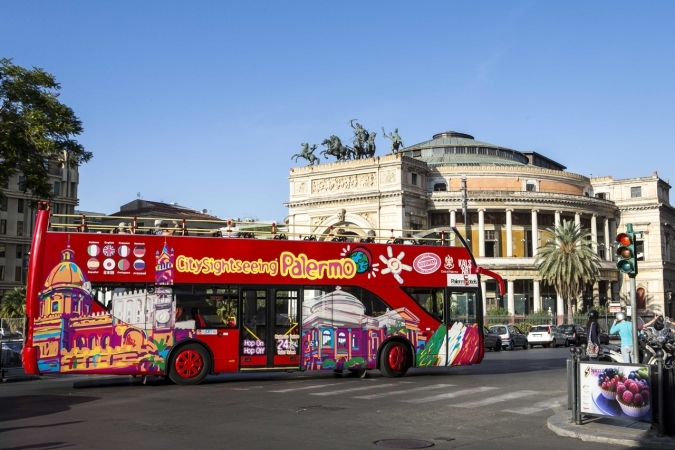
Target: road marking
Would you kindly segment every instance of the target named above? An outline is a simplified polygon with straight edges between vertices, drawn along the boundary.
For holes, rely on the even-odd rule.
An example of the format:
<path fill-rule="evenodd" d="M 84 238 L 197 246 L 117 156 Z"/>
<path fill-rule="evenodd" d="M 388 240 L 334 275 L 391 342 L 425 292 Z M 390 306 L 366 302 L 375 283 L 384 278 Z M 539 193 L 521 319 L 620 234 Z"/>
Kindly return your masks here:
<path fill-rule="evenodd" d="M 497 403 L 520 398 L 537 394 L 541 394 L 541 392 L 527 390 L 523 390 L 497 396 L 477 401 L 473 401 L 459 404 L 453 405 L 454 407 L 473 408 L 490 405 Z"/>
<path fill-rule="evenodd" d="M 423 403 L 442 400 L 449 399 L 465 395 L 475 394 L 497 389 L 497 387 L 481 387 L 477 388 L 474 388 L 462 390 L 454 392 L 431 396 L 408 400 L 402 400 L 399 402 L 412 403 Z"/>
<path fill-rule="evenodd" d="M 314 385 L 295 388 L 291 388 L 279 390 L 274 390 L 268 392 L 283 393 L 293 391 L 318 388 L 336 385 L 339 384 L 343 384 L 341 383 L 331 383 L 333 384 Z"/>
<path fill-rule="evenodd" d="M 533 404 L 528 407 L 517 409 L 511 409 L 503 410 L 503 412 L 508 412 L 518 414 L 527 415 L 532 414 L 546 410 L 555 408 L 563 406 L 567 403 L 567 396 L 563 396 L 557 398 L 551 399 Z"/>
<path fill-rule="evenodd" d="M 359 399 L 372 399 L 391 396 L 405 394 L 412 392 L 419 391 L 423 391 L 455 386 L 456 385 L 450 384 L 436 384 L 438 385 L 433 385 L 405 390 L 397 391 L 393 391 L 382 393 L 363 396 L 352 397 L 354 398 Z"/>
<path fill-rule="evenodd" d="M 337 395 L 348 392 L 367 390 L 378 388 L 388 387 L 392 386 L 396 386 L 396 384 L 384 384 L 382 385 L 370 386 L 354 388 L 338 390 L 336 391 L 323 392 L 319 393 L 312 393 L 309 395 L 322 396 L 326 396 Z"/>

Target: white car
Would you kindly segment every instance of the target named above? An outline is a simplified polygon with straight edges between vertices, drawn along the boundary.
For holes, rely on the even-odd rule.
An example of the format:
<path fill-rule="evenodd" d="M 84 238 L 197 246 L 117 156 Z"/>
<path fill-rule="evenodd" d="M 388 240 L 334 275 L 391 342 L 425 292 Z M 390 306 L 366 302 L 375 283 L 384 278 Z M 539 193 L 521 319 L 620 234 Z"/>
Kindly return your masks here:
<path fill-rule="evenodd" d="M 567 336 L 559 331 L 555 326 L 549 325 L 538 325 L 532 327 L 529 332 L 527 337 L 528 341 L 531 346 L 540 345 L 543 347 L 557 347 L 560 345 L 569 346 L 569 342 Z"/>

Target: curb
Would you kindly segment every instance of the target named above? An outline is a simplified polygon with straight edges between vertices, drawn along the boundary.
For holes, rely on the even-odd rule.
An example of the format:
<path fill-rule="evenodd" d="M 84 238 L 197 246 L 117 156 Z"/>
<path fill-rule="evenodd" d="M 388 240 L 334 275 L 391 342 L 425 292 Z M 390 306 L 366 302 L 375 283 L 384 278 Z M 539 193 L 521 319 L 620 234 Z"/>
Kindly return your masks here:
<path fill-rule="evenodd" d="M 567 410 L 558 413 L 548 418 L 547 423 L 547 427 L 559 436 L 576 438 L 584 441 L 591 442 L 605 443 L 632 447 L 666 449 L 664 448 L 675 449 L 675 439 L 667 436 L 659 438 L 654 430 L 649 429 L 645 430 L 616 425 L 606 424 L 591 422 L 584 425 L 576 425 L 572 420 L 572 415 L 571 411 Z"/>

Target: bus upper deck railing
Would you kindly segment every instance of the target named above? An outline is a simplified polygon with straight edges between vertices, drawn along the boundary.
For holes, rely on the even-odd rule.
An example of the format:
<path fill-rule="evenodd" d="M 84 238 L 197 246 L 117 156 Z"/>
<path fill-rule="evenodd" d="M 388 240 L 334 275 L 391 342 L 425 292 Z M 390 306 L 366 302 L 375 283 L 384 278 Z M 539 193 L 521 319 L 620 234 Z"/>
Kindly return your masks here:
<path fill-rule="evenodd" d="M 174 219 L 163 217 L 111 216 L 91 215 L 51 214 L 50 228 L 54 231 L 95 233 L 134 234 L 158 234 L 162 235 L 266 239 L 384 243 L 453 246 L 463 247 L 462 239 L 458 239 L 456 230 L 449 228 L 425 230 L 382 228 L 363 228 L 350 225 L 331 226 L 321 226 L 301 224 L 279 225 L 274 222 L 259 222 L 224 220 L 186 219 Z"/>

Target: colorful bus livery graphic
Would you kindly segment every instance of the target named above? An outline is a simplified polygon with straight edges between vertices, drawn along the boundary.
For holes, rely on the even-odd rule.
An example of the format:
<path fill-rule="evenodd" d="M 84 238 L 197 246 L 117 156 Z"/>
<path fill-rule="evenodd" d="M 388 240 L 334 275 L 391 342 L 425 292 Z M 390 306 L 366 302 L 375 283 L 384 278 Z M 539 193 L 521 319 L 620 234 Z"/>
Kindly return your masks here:
<path fill-rule="evenodd" d="M 38 349 L 38 367 L 41 373 L 61 372 L 96 373 L 159 373 L 165 369 L 166 358 L 173 344 L 191 336 L 191 330 L 173 330 L 174 300 L 170 289 L 158 288 L 152 293 L 133 291 L 114 294 L 112 301 L 112 313 L 92 311 L 94 302 L 91 287 L 85 274 L 75 262 L 75 252 L 68 248 L 61 252 L 62 260 L 50 272 L 39 295 L 39 314 L 34 323 L 34 342 Z M 171 284 L 167 267 L 172 265 L 173 254 L 164 246 L 163 251 L 157 255 L 157 284 Z"/>
<path fill-rule="evenodd" d="M 189 236 L 102 235 L 79 232 L 66 233 L 49 231 L 50 210 L 43 202 L 38 210 L 28 275 L 26 337 L 22 356 L 26 373 L 75 373 L 165 375 L 178 384 L 198 384 L 209 374 L 274 370 L 352 370 L 361 373 L 377 367 L 387 377 L 403 376 L 409 368 L 480 363 L 483 356 L 481 287 L 480 275 L 495 276 L 503 292 L 503 280 L 478 266 L 456 229 L 452 246 L 410 245 L 370 241 L 352 242 L 309 241 L 291 233 L 290 240 L 194 236 L 200 229 L 190 229 Z"/>

